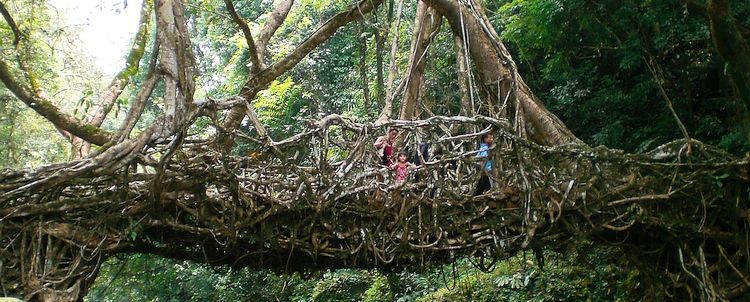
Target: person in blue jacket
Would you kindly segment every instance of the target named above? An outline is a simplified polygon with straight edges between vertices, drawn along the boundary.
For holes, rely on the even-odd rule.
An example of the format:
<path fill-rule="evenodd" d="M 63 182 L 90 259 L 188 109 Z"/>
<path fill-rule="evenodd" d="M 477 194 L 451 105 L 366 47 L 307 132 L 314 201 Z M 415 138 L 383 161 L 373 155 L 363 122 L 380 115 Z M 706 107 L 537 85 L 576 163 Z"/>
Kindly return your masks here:
<path fill-rule="evenodd" d="M 485 159 L 482 164 L 483 170 L 479 182 L 476 187 L 473 195 L 475 196 L 483 194 L 488 191 L 492 188 L 492 182 L 490 176 L 493 167 L 493 163 L 491 159 L 490 153 L 492 145 L 494 141 L 494 136 L 490 133 L 485 133 L 480 138 L 480 147 L 477 156 Z"/>

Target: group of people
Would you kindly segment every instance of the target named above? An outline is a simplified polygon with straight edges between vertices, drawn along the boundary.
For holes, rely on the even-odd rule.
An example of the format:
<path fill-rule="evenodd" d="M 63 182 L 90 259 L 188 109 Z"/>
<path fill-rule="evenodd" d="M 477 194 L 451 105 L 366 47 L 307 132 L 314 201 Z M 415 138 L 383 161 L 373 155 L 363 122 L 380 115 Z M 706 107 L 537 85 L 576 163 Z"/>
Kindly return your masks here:
<path fill-rule="evenodd" d="M 409 170 L 417 168 L 415 164 L 408 162 L 408 157 L 405 151 L 400 151 L 396 157 L 397 162 L 393 163 L 394 142 L 398 135 L 398 130 L 394 129 L 390 129 L 387 135 L 381 136 L 375 141 L 374 146 L 379 152 L 383 165 L 394 171 L 394 178 L 397 183 L 402 183 L 408 178 Z"/>
<path fill-rule="evenodd" d="M 397 152 L 396 161 L 393 163 L 394 144 L 399 133 L 397 129 L 391 128 L 387 134 L 379 137 L 375 141 L 374 146 L 379 153 L 381 160 L 381 164 L 393 171 L 396 183 L 403 183 L 408 177 L 409 171 L 417 168 L 417 165 L 408 161 L 407 153 L 403 151 Z M 492 133 L 485 133 L 480 138 L 480 142 L 479 149 L 476 156 L 480 158 L 484 158 L 482 166 L 483 172 L 473 194 L 475 196 L 483 194 L 488 191 L 493 187 L 490 176 L 493 166 L 490 156 L 490 152 L 494 139 Z M 419 147 L 418 161 L 422 164 L 428 160 L 428 155 L 427 144 L 421 144 Z"/>

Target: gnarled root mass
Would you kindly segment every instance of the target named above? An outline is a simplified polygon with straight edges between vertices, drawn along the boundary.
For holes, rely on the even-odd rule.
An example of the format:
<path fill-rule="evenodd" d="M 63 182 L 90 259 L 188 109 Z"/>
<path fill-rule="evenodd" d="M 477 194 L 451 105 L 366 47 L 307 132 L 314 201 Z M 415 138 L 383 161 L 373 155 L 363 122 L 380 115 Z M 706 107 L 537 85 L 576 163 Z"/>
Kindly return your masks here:
<path fill-rule="evenodd" d="M 485 117 L 438 117 L 415 121 L 393 121 L 382 125 L 362 124 L 334 115 L 309 123 L 303 131 L 280 141 L 253 140 L 249 156 L 233 156 L 211 151 L 212 141 L 179 137 L 147 147 L 136 156 L 121 156 L 109 161 L 86 160 L 24 172 L 4 171 L 0 188 L 0 286 L 5 294 L 22 294 L 28 299 L 71 301 L 83 296 L 106 258 L 121 252 L 143 252 L 219 265 L 269 267 L 284 270 L 327 267 L 401 267 L 448 261 L 461 255 L 497 260 L 533 246 L 556 246 L 575 236 L 620 245 L 645 269 L 671 280 L 666 294 L 679 299 L 724 300 L 748 295 L 750 205 L 748 199 L 748 162 L 696 141 L 676 141 L 645 154 L 626 154 L 617 151 L 575 145 L 554 147 L 541 146 L 513 135 L 506 121 Z M 389 170 L 379 165 L 371 142 L 387 127 L 398 128 L 413 151 L 418 142 L 429 143 L 429 161 L 411 173 L 410 179 L 401 185 L 393 182 Z M 481 158 L 476 157 L 476 138 L 489 131 L 498 138 L 492 152 L 494 189 L 481 196 L 472 196 L 481 172 Z"/>

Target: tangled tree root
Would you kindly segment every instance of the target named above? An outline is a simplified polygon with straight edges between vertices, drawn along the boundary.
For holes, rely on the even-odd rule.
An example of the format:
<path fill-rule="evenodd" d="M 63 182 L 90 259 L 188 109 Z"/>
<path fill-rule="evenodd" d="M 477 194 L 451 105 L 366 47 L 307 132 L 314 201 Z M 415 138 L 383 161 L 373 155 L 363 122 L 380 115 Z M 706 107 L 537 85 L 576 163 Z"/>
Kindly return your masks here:
<path fill-rule="evenodd" d="M 725 300 L 747 296 L 750 288 L 748 174 L 748 162 L 696 141 L 674 141 L 645 154 L 627 154 L 614 150 L 576 146 L 543 147 L 511 134 L 505 121 L 486 117 L 438 117 L 416 121 L 393 121 L 382 125 L 362 124 L 334 115 L 310 123 L 302 132 L 280 141 L 254 140 L 249 156 L 232 156 L 212 151 L 212 141 L 177 139 L 147 148 L 141 155 L 124 157 L 113 169 L 80 169 L 84 162 L 49 166 L 33 172 L 2 171 L 0 189 L 0 285 L 5 295 L 23 295 L 28 299 L 71 301 L 83 296 L 96 276 L 100 264 L 111 255 L 127 252 L 151 253 L 178 259 L 189 259 L 206 263 L 294 270 L 311 267 L 401 267 L 448 261 L 458 256 L 499 259 L 531 247 L 558 245 L 573 236 L 587 237 L 601 243 L 618 244 L 647 271 L 669 278 L 671 285 L 664 294 L 675 299 Z M 371 146 L 377 134 L 387 127 L 401 128 L 408 146 L 429 141 L 431 160 L 417 169 L 405 184 L 395 184 L 386 168 L 379 166 Z M 492 151 L 494 188 L 485 195 L 471 196 L 481 170 L 475 153 L 477 137 L 492 131 L 499 141 Z"/>

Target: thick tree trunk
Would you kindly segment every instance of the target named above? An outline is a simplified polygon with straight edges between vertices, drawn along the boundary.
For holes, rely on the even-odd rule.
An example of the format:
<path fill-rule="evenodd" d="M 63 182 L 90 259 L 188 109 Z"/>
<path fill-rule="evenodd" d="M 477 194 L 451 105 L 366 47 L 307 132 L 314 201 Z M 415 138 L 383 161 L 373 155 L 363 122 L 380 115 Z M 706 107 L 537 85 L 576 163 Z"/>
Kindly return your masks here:
<path fill-rule="evenodd" d="M 469 46 L 469 54 L 477 69 L 480 83 L 492 98 L 492 102 L 498 110 L 510 112 L 510 117 L 520 134 L 544 145 L 556 145 L 568 143 L 581 143 L 563 123 L 555 115 L 548 111 L 542 103 L 531 91 L 517 72 L 515 65 L 512 59 L 492 27 L 483 15 L 482 7 L 475 3 L 475 10 L 453 1 L 447 0 L 423 0 L 429 5 L 434 8 L 448 20 L 454 33 L 459 35 L 465 30 Z"/>
<path fill-rule="evenodd" d="M 404 97 L 401 104 L 399 119 L 406 120 L 411 120 L 415 118 L 415 113 L 418 106 L 426 61 L 430 43 L 435 34 L 438 31 L 443 18 L 433 9 L 428 7 L 425 3 L 420 1 L 418 4 L 411 46 L 408 73 L 406 77 L 406 89 Z"/>
<path fill-rule="evenodd" d="M 406 83 L 406 91 L 402 100 L 400 110 L 399 119 L 411 119 L 415 108 L 424 68 L 424 61 L 420 60 L 421 54 L 427 50 L 427 45 L 421 45 L 421 37 L 426 28 L 424 24 L 428 18 L 427 6 L 423 1 L 418 1 L 416 11 L 410 46 L 407 73 L 404 80 Z M 418 51 L 419 47 L 423 51 Z"/>
<path fill-rule="evenodd" d="M 192 46 L 187 35 L 187 24 L 182 5 L 179 0 L 157 0 L 156 5 L 156 19 L 158 28 L 157 35 L 160 44 L 159 53 L 159 69 L 164 72 L 165 89 L 164 98 L 164 125 L 161 135 L 168 136 L 176 130 L 186 116 L 188 103 L 192 103 L 194 90 L 194 58 L 192 52 Z"/>

